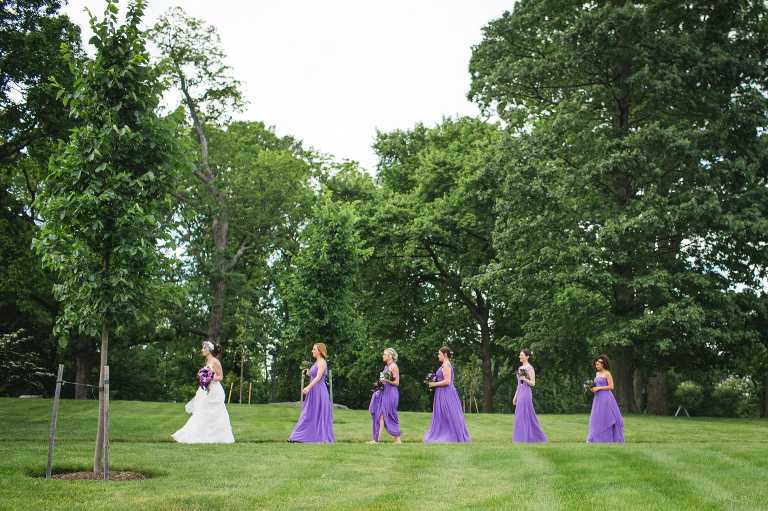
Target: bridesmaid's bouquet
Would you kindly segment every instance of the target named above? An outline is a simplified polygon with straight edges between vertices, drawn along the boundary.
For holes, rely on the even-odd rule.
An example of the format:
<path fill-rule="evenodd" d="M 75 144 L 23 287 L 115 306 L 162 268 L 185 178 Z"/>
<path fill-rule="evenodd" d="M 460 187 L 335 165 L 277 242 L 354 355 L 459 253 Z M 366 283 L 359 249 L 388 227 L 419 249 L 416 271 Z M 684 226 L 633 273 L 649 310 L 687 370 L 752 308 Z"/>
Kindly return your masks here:
<path fill-rule="evenodd" d="M 210 384 L 214 377 L 214 371 L 207 367 L 203 367 L 198 371 L 197 378 L 199 386 L 204 390 L 208 392 Z"/>
<path fill-rule="evenodd" d="M 521 366 L 518 370 L 518 375 L 520 379 L 528 378 L 528 373 L 526 369 L 522 367 Z"/>
<path fill-rule="evenodd" d="M 389 372 L 383 371 L 379 373 L 379 377 L 374 383 L 372 387 L 372 393 L 379 391 L 384 389 L 384 384 L 382 380 L 393 381 L 392 376 Z"/>
<path fill-rule="evenodd" d="M 591 388 L 595 386 L 594 380 L 588 379 L 583 382 L 583 387 L 585 392 L 591 392 Z"/>
<path fill-rule="evenodd" d="M 301 369 L 301 374 L 305 374 L 309 377 L 309 371 L 312 367 L 312 362 L 310 362 L 306 360 L 302 360 L 299 364 L 299 369 Z"/>
<path fill-rule="evenodd" d="M 432 392 L 434 389 L 431 387 L 429 387 L 429 383 L 432 382 L 437 382 L 438 380 L 437 376 L 435 373 L 431 372 L 425 376 L 424 381 L 425 385 L 427 385 L 429 391 Z"/>

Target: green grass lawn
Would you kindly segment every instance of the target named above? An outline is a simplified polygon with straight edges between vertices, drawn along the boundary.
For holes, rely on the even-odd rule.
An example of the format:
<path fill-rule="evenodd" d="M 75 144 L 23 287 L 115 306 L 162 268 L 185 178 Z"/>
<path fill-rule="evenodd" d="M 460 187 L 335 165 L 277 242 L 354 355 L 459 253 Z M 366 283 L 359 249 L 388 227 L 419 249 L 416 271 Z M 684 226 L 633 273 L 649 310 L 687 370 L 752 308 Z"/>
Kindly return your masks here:
<path fill-rule="evenodd" d="M 252 509 L 414 510 L 469 509 L 665 510 L 768 509 L 768 420 L 629 416 L 626 420 L 626 445 L 584 445 L 587 415 L 540 415 L 540 421 L 551 442 L 547 445 L 519 445 L 511 443 L 512 415 L 468 415 L 472 444 L 423 446 L 420 441 L 430 419 L 427 413 L 401 413 L 404 445 L 367 445 L 371 423 L 367 411 L 335 411 L 336 445 L 306 445 L 285 443 L 299 410 L 285 405 L 233 405 L 229 407 L 236 443 L 232 445 L 182 445 L 171 442 L 170 435 L 187 420 L 181 403 L 111 402 L 111 463 L 114 470 L 140 470 L 152 476 L 149 480 L 124 482 L 78 481 L 47 481 L 39 477 L 45 469 L 51 401 L 0 400 L 0 509 L 76 510 L 81 509 L 171 510 Z M 92 459 L 97 407 L 95 402 L 62 401 L 55 458 L 56 470 L 88 469 Z"/>

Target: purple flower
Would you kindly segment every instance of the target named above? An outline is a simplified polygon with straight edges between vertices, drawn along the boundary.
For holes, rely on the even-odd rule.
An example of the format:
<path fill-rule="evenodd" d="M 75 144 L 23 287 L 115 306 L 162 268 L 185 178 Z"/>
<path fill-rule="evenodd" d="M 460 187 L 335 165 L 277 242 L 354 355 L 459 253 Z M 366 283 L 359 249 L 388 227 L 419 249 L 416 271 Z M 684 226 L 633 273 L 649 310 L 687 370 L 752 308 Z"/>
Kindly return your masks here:
<path fill-rule="evenodd" d="M 215 374 L 213 370 L 207 367 L 202 367 L 198 372 L 197 376 L 198 382 L 200 387 L 207 392 L 210 384 L 213 379 Z"/>
<path fill-rule="evenodd" d="M 437 374 L 431 372 L 426 375 L 424 379 L 424 383 L 428 386 L 428 389 L 431 393 L 434 389 L 431 387 L 429 387 L 429 382 L 437 382 L 438 380 Z"/>
<path fill-rule="evenodd" d="M 393 378 L 389 371 L 383 371 L 379 373 L 379 377 L 373 384 L 371 391 L 373 393 L 380 391 L 384 389 L 384 384 L 382 380 L 385 380 L 390 382 L 393 381 Z"/>

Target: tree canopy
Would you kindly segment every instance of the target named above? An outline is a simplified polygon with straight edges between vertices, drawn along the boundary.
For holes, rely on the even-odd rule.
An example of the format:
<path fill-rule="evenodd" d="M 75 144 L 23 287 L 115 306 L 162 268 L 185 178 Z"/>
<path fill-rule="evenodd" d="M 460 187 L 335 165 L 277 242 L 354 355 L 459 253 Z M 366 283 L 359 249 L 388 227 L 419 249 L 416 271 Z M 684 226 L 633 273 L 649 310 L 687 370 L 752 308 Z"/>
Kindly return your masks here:
<path fill-rule="evenodd" d="M 252 382 L 256 401 L 297 400 L 301 365 L 315 341 L 328 344 L 336 401 L 365 408 L 386 346 L 400 353 L 402 409 L 425 409 L 431 405 L 420 376 L 434 370 L 440 345 L 454 348 L 457 384 L 468 409 L 479 401 L 484 412 L 510 411 L 519 349 L 531 348 L 537 370 L 537 409 L 546 412 L 583 412 L 588 402 L 580 387 L 596 354 L 609 354 L 621 408 L 628 412 L 671 413 L 681 399 L 694 399 L 703 414 L 768 414 L 768 346 L 765 333 L 768 242 L 768 8 L 763 1 L 519 0 L 510 11 L 487 23 L 470 56 L 468 96 L 483 113 L 377 133 L 371 142 L 379 161 L 375 169 L 311 148 L 311 144 L 245 114 L 245 95 L 216 28 L 176 7 L 143 29 L 144 1 L 131 2 L 122 21 L 116 0 L 107 0 L 103 19 L 92 18 L 94 55 L 84 53 L 79 31 L 53 0 L 14 1 L 0 18 L 0 332 L 15 356 L 0 391 L 12 395 L 49 388 L 57 361 L 79 382 L 95 381 L 110 349 L 118 398 L 183 399 L 193 390 L 198 346 L 206 338 L 222 345 L 226 384 L 242 390 Z M 127 376 L 137 371 L 148 376 L 138 381 Z"/>

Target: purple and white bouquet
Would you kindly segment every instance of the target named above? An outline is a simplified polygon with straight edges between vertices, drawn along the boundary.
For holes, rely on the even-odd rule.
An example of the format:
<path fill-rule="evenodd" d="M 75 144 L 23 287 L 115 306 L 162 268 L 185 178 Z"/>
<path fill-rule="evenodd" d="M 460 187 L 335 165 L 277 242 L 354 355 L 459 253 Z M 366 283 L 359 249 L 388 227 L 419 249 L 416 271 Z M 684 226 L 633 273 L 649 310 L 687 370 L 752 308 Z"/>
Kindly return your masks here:
<path fill-rule="evenodd" d="M 215 374 L 213 370 L 207 367 L 203 367 L 198 371 L 197 378 L 200 387 L 208 393 L 210 383 L 213 381 Z"/>
<path fill-rule="evenodd" d="M 372 387 L 372 393 L 379 391 L 384 389 L 384 384 L 383 380 L 389 381 L 389 382 L 393 381 L 392 375 L 387 371 L 381 371 L 379 374 L 379 378 L 375 381 Z"/>
<path fill-rule="evenodd" d="M 433 387 L 428 386 L 430 382 L 437 382 L 438 380 L 436 373 L 430 372 L 425 376 L 424 381 L 424 382 L 427 386 L 429 391 L 431 392 L 434 390 Z"/>

